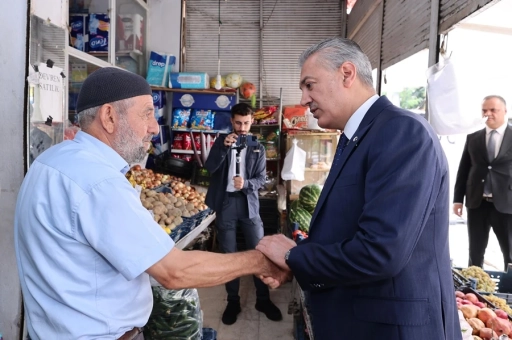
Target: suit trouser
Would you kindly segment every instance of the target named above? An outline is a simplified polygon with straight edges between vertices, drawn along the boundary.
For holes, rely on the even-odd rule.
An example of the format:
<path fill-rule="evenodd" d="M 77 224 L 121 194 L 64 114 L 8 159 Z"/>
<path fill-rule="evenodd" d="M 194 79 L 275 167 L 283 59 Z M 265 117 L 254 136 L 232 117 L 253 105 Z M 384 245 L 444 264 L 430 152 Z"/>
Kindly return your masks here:
<path fill-rule="evenodd" d="M 488 241 L 490 229 L 492 227 L 500 246 L 504 258 L 505 270 L 507 270 L 508 263 L 512 263 L 512 215 L 502 213 L 497 211 L 493 203 L 483 200 L 481 204 L 478 208 L 472 209 L 467 209 L 468 217 L 467 223 L 469 242 L 469 261 L 468 266 L 472 265 L 482 267 L 484 260 L 484 256 Z"/>
<path fill-rule="evenodd" d="M 250 219 L 249 217 L 247 197 L 242 192 L 238 195 L 233 197 L 227 197 L 221 212 L 217 212 L 216 222 L 217 236 L 222 253 L 233 253 L 237 251 L 237 244 L 236 237 L 237 227 L 239 224 L 244 235 L 247 249 L 254 249 L 263 235 L 263 224 L 260 216 Z M 239 290 L 240 280 L 237 278 L 225 284 L 228 296 L 227 301 L 240 302 Z M 260 280 L 254 276 L 253 278 L 256 289 L 257 300 L 269 300 L 269 288 Z"/>

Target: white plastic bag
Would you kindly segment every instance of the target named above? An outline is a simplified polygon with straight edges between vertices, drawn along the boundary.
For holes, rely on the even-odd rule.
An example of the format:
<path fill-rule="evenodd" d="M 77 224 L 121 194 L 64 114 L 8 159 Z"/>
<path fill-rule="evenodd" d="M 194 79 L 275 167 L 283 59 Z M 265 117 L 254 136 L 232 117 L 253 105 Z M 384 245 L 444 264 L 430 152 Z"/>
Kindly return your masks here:
<path fill-rule="evenodd" d="M 445 58 L 435 65 L 429 68 L 427 72 L 427 80 L 428 84 L 427 88 L 429 120 L 436 133 L 440 135 L 468 134 L 482 128 L 485 121 L 481 116 L 480 108 L 482 98 L 477 95 L 470 95 L 474 91 L 473 87 L 478 86 L 474 79 L 469 78 L 465 79 L 468 75 L 458 71 L 457 66 L 454 62 L 453 58 Z"/>
<path fill-rule="evenodd" d="M 293 144 L 289 151 L 288 151 L 284 160 L 283 169 L 281 173 L 282 180 L 295 180 L 302 181 L 304 180 L 304 176 L 306 160 L 306 152 L 297 146 L 297 140 L 293 138 Z"/>

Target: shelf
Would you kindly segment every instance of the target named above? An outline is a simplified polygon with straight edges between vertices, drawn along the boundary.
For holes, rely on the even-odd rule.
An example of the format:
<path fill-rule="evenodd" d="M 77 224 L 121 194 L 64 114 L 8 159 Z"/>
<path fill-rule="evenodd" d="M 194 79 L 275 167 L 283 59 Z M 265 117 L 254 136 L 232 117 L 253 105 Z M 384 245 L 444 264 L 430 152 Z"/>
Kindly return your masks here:
<path fill-rule="evenodd" d="M 220 94 L 229 95 L 236 95 L 236 90 L 232 89 L 219 90 L 211 89 L 183 89 L 173 88 L 163 87 L 151 86 L 152 90 L 158 91 L 175 92 L 197 93 L 208 94 L 215 94 L 222 95 Z"/>
<path fill-rule="evenodd" d="M 192 129 L 174 128 L 169 128 L 173 131 L 178 132 L 186 132 L 201 133 L 199 132 L 208 133 L 221 133 L 219 134 L 225 133 L 229 133 L 229 131 L 223 130 L 210 130 Z"/>
<path fill-rule="evenodd" d="M 252 127 L 250 128 L 255 128 L 272 127 L 279 127 L 279 124 L 254 124 L 250 126 Z"/>
<path fill-rule="evenodd" d="M 308 172 L 329 172 L 331 169 L 330 168 L 326 169 L 317 169 L 305 168 L 305 171 Z"/>
<path fill-rule="evenodd" d="M 69 56 L 79 59 L 86 62 L 103 68 L 106 67 L 116 67 L 120 69 L 123 69 L 97 58 L 97 57 L 79 50 L 71 46 L 66 46 L 65 49 Z"/>
<path fill-rule="evenodd" d="M 191 150 L 174 149 L 173 149 L 171 149 L 171 153 L 182 154 L 192 154 L 193 156 L 194 152 L 195 151 Z M 201 151 L 197 151 L 197 154 L 201 154 Z"/>
<path fill-rule="evenodd" d="M 175 246 L 179 249 L 183 249 L 188 247 L 195 238 L 214 221 L 216 217 L 216 213 L 212 213 L 214 214 L 210 215 L 203 220 L 198 226 L 193 229 L 186 235 L 177 242 Z"/>

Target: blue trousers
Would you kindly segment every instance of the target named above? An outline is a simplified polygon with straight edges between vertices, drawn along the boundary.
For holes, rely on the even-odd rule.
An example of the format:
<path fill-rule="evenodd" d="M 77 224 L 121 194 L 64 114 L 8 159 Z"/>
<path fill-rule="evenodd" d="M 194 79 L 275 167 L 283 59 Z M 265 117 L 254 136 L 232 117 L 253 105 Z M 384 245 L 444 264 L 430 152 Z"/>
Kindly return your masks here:
<path fill-rule="evenodd" d="M 249 218 L 247 197 L 241 192 L 237 195 L 226 198 L 221 212 L 217 212 L 216 223 L 217 236 L 220 248 L 223 253 L 233 253 L 237 252 L 237 243 L 236 238 L 237 228 L 239 225 L 243 233 L 247 249 L 254 249 L 263 235 L 263 224 L 261 218 L 258 216 L 254 218 Z M 240 302 L 239 290 L 240 280 L 237 278 L 225 284 L 228 296 L 227 298 L 228 302 Z M 256 289 L 257 300 L 269 300 L 269 288 L 260 280 L 254 276 L 253 278 Z"/>

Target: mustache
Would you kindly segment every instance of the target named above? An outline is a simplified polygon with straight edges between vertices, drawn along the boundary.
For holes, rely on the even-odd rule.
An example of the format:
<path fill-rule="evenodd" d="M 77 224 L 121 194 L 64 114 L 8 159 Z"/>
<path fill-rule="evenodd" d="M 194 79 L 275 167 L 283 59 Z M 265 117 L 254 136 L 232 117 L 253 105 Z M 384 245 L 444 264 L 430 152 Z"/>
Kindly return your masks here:
<path fill-rule="evenodd" d="M 148 134 L 143 140 L 143 142 L 151 142 L 155 135 L 153 134 Z"/>

